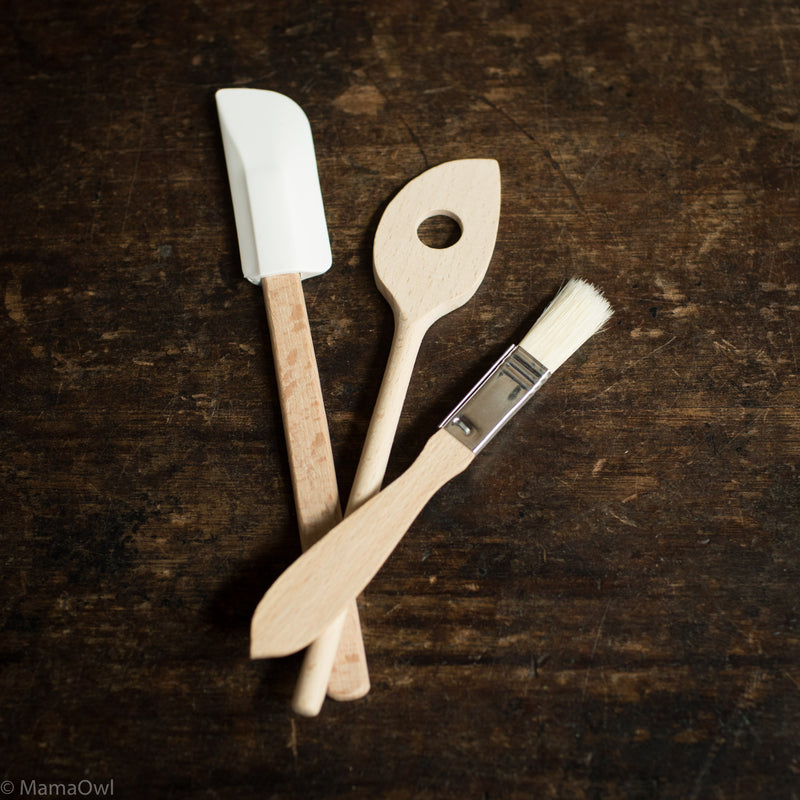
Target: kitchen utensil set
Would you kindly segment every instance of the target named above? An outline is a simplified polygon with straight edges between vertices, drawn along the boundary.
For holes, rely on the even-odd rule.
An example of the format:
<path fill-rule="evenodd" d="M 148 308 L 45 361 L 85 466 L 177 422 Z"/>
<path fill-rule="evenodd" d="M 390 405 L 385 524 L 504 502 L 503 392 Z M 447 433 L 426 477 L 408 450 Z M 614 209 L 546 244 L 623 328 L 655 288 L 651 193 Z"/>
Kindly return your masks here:
<path fill-rule="evenodd" d="M 466 303 L 480 286 L 494 251 L 500 208 L 500 174 L 496 160 L 466 159 L 443 163 L 422 173 L 403 188 L 386 208 L 376 232 L 373 253 L 375 281 L 394 311 L 395 331 L 388 361 L 343 521 L 329 436 L 301 280 L 326 272 L 332 261 L 310 127 L 304 112 L 292 100 L 275 92 L 251 89 L 221 89 L 216 97 L 244 276 L 263 286 L 303 554 L 275 582 L 258 605 L 251 623 L 251 658 L 284 656 L 308 646 L 293 700 L 293 710 L 308 717 L 318 714 L 326 694 L 342 701 L 362 697 L 369 689 L 369 677 L 355 598 L 366 587 L 432 495 L 462 470 L 561 364 L 605 323 L 612 313 L 603 295 L 585 281 L 572 279 L 561 290 L 519 346 L 511 348 L 445 420 L 409 469 L 383 490 L 381 486 L 416 357 L 425 333 L 436 320 Z M 418 237 L 419 224 L 439 214 L 453 218 L 461 231 L 456 243 L 444 248 L 427 247 Z"/>

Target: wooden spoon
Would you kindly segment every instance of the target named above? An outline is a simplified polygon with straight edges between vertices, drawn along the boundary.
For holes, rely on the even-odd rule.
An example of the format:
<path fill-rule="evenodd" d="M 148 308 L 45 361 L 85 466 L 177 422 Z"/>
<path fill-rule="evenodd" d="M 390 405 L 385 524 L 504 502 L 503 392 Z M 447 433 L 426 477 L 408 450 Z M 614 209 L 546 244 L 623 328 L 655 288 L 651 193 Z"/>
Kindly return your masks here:
<path fill-rule="evenodd" d="M 498 162 L 491 159 L 467 159 L 447 162 L 430 169 L 407 184 L 388 205 L 376 232 L 373 255 L 375 281 L 394 311 L 395 330 L 389 358 L 363 448 L 346 511 L 350 513 L 380 491 L 417 354 L 427 330 L 438 319 L 466 303 L 473 296 L 485 276 L 495 245 L 500 209 L 500 175 Z M 355 598 L 344 613 L 308 648 L 293 701 L 294 710 L 310 715 L 318 713 L 327 687 L 329 696 L 341 700 L 363 697 L 369 687 L 359 683 L 355 666 L 362 662 L 364 650 Z M 427 219 L 441 215 L 454 219 L 462 231 L 456 243 L 443 249 L 427 246 L 418 237 L 419 226 Z"/>

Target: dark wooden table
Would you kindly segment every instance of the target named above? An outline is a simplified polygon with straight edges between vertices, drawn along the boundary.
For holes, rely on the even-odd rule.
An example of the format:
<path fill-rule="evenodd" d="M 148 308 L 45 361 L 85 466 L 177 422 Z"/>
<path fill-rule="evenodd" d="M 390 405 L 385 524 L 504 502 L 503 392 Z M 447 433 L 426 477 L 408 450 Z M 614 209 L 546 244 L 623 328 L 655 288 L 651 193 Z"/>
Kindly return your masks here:
<path fill-rule="evenodd" d="M 2 791 L 12 798 L 113 784 L 114 796 L 138 798 L 800 798 L 800 438 L 798 364 L 800 349 L 800 10 L 795 2 L 439 2 L 17 2 L 0 12 L 2 27 L 2 381 L 0 385 L 0 612 Z M 248 661 L 249 616 L 265 589 L 300 552 L 263 305 L 258 290 L 242 278 L 213 92 L 226 85 L 274 89 L 297 99 L 312 122 L 334 256 L 332 271 L 305 284 L 342 496 L 347 496 L 388 351 L 394 322 L 371 274 L 371 244 L 380 214 L 394 192 L 431 165 L 463 157 L 496 157 L 504 182 L 497 250 L 475 299 L 433 327 L 419 356 L 387 477 L 408 466 L 439 421 L 497 355 L 517 339 L 565 279 L 580 274 L 603 288 L 617 311 L 610 328 L 587 345 L 465 473 L 436 495 L 360 602 L 374 689 L 358 703 L 327 703 L 318 719 L 295 718 L 288 706 L 301 657 Z"/>

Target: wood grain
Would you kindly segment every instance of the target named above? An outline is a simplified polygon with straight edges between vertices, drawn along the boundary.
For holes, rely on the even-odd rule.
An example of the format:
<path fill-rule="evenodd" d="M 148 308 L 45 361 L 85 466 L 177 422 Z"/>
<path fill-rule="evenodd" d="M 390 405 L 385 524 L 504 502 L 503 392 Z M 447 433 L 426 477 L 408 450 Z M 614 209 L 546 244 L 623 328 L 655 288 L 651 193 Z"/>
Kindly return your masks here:
<path fill-rule="evenodd" d="M 261 284 L 267 315 L 290 471 L 301 543 L 304 550 L 309 548 L 342 519 L 336 475 L 323 398 L 300 275 L 293 273 L 261 278 Z"/>
<path fill-rule="evenodd" d="M 633 798 L 753 800 L 797 795 L 800 715 L 798 328 L 800 311 L 797 79 L 800 69 L 797 4 L 788 0 L 691 3 L 557 2 L 367 2 L 37 3 L 9 0 L 2 15 L 0 299 L 0 706 L 3 780 L 115 780 L 115 796 L 305 800 L 313 798 Z M 304 287 L 342 497 L 348 495 L 392 340 L 392 313 L 374 286 L 371 250 L 377 223 L 389 199 L 424 168 L 459 157 L 497 158 L 503 175 L 503 204 L 493 262 L 470 306 L 435 323 L 420 351 L 386 476 L 391 481 L 414 460 L 433 428 L 510 343 L 518 341 L 565 279 L 580 274 L 605 290 L 616 316 L 473 464 L 432 499 L 365 593 L 360 607 L 373 687 L 359 702 L 329 703 L 315 720 L 298 719 L 289 708 L 300 658 L 251 662 L 247 655 L 249 619 L 264 590 L 301 552 L 262 296 L 241 274 L 213 94 L 231 85 L 275 89 L 297 99 L 311 119 L 335 267 Z"/>
<path fill-rule="evenodd" d="M 264 277 L 261 281 L 271 340 L 295 506 L 301 543 L 304 550 L 309 548 L 342 519 L 334 461 L 318 370 L 300 276 L 294 273 Z M 341 646 L 346 672 L 347 699 L 355 699 L 365 694 L 370 685 L 363 642 L 359 631 L 349 631 Z M 318 689 L 311 678 L 316 671 L 327 677 L 331 669 L 305 659 L 291 703 L 293 710 L 305 716 L 315 716 L 319 711 L 325 696 L 326 679 Z M 342 683 L 342 669 L 336 675 Z"/>
<path fill-rule="evenodd" d="M 432 436 L 419 456 L 404 473 L 382 491 L 351 513 L 310 550 L 288 568 L 273 585 L 259 604 L 253 617 L 251 633 L 251 656 L 258 658 L 279 657 L 297 652 L 319 636 L 339 615 L 350 599 L 361 593 L 389 556 L 431 497 L 447 482 L 464 470 L 474 458 L 473 452 L 443 429 Z"/>

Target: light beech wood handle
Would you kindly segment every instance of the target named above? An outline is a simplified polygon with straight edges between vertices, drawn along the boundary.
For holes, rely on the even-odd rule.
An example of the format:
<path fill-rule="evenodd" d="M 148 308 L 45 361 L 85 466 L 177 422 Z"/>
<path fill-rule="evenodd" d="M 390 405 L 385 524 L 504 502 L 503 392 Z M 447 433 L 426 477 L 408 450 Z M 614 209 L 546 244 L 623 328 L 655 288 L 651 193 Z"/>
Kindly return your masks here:
<path fill-rule="evenodd" d="M 388 464 L 395 436 L 414 366 L 427 326 L 412 324 L 402 318 L 396 319 L 395 331 L 389 357 L 370 422 L 346 509 L 346 515 L 351 513 L 380 491 Z"/>
<path fill-rule="evenodd" d="M 302 549 L 307 549 L 339 522 L 342 517 L 329 433 L 300 274 L 284 274 L 262 278 L 261 282 L 269 328 L 300 537 Z"/>
<path fill-rule="evenodd" d="M 341 520 L 341 510 L 329 433 L 301 280 L 296 273 L 262 278 L 262 287 L 272 347 L 301 544 L 304 551 Z M 306 672 L 323 676 L 326 684 L 338 644 L 342 650 L 347 675 L 337 674 L 351 696 L 364 696 L 370 685 L 362 636 L 356 616 L 356 629 L 346 627 L 346 634 L 332 643 L 333 655 L 320 654 L 304 665 L 292 704 L 295 712 L 308 716 L 318 714 L 325 694 L 325 685 L 320 691 L 302 677 Z"/>
<path fill-rule="evenodd" d="M 306 650 L 292 701 L 292 708 L 296 713 L 309 717 L 316 716 L 320 712 L 326 695 L 349 609 L 349 605 L 318 638 L 314 640 Z M 362 642 L 357 607 L 355 612 L 359 638 Z M 344 699 L 358 699 L 348 697 Z M 335 568 L 332 564 L 330 568 Z"/>
<path fill-rule="evenodd" d="M 304 551 L 341 520 L 341 510 L 329 433 L 301 280 L 298 274 L 287 274 L 262 278 L 262 288 L 269 327 L 301 544 Z M 369 690 L 369 678 L 361 632 L 348 627 L 340 642 L 346 653 L 347 674 L 351 692 L 361 696 Z M 306 697 L 300 695 L 293 699 L 294 710 L 306 715 L 316 713 Z"/>
<path fill-rule="evenodd" d="M 349 701 L 361 698 L 368 693 L 370 686 L 369 674 L 366 668 L 366 654 L 358 611 L 357 600 L 353 597 L 347 607 L 321 635 L 311 643 L 305 654 L 293 697 L 292 706 L 295 711 L 304 716 L 316 716 L 321 710 L 326 694 L 337 701 Z"/>
<path fill-rule="evenodd" d="M 361 671 L 360 665 L 367 662 L 356 597 L 352 598 L 345 613 L 342 631 L 338 641 L 338 646 L 333 663 L 327 690 L 328 696 L 337 701 L 355 700 L 366 695 L 370 687 L 368 673 L 366 683 L 358 678 Z M 360 656 L 355 647 L 360 646 Z"/>
<path fill-rule="evenodd" d="M 392 346 L 365 440 L 347 507 L 346 516 L 380 491 L 418 352 L 427 327 L 419 324 L 413 325 L 397 313 Z M 363 696 L 369 691 L 369 676 L 363 668 L 366 658 L 356 599 L 351 599 L 346 609 L 322 635 L 311 644 L 305 656 L 294 694 L 293 709 L 307 717 L 319 714 L 326 692 L 335 700 L 352 700 Z"/>
<path fill-rule="evenodd" d="M 350 600 L 363 590 L 391 553 L 427 502 L 440 487 L 464 470 L 474 458 L 474 454 L 446 431 L 441 429 L 429 439 L 422 452 L 408 470 L 382 491 L 346 518 L 291 565 L 272 586 L 257 607 L 251 626 L 251 654 L 254 658 L 277 657 L 296 652 L 309 644 L 340 615 Z"/>

